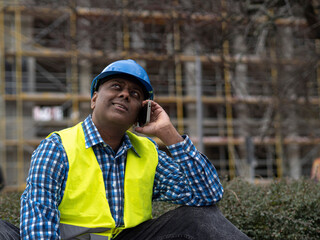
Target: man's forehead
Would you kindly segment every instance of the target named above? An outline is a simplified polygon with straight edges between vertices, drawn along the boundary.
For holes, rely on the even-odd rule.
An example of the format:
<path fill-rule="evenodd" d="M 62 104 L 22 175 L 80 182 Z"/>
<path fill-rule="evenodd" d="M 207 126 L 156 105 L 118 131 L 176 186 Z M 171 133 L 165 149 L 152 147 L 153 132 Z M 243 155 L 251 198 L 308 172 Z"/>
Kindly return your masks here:
<path fill-rule="evenodd" d="M 132 80 L 120 78 L 113 78 L 106 82 L 114 83 L 112 82 L 115 82 L 123 84 L 127 84 L 131 87 L 137 89 L 139 89 L 142 93 L 143 91 L 143 90 L 141 86 L 139 85 L 137 81 L 132 79 Z"/>
<path fill-rule="evenodd" d="M 130 75 L 126 74 L 113 74 L 115 75 L 110 75 L 100 80 L 97 84 L 96 91 L 100 88 L 98 87 L 107 82 L 113 81 L 112 82 L 116 81 L 120 83 L 123 82 L 130 84 L 130 87 L 142 91 L 142 93 L 144 97 L 144 99 L 147 99 L 149 95 L 149 94 L 146 88 L 140 80 Z"/>

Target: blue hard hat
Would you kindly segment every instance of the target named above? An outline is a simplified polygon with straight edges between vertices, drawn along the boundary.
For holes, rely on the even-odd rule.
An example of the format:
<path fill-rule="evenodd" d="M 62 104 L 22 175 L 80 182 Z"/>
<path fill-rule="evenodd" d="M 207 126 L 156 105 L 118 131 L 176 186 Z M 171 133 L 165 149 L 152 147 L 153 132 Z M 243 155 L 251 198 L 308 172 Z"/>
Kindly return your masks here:
<path fill-rule="evenodd" d="M 110 76 L 115 75 L 124 74 L 128 76 L 132 77 L 138 81 L 145 89 L 147 94 L 146 99 L 148 99 L 152 100 L 153 98 L 153 89 L 150 82 L 149 78 L 145 70 L 138 64 L 133 60 L 129 59 L 130 60 L 121 60 L 114 62 L 110 64 L 97 76 L 93 79 L 91 86 L 91 99 L 99 84 L 100 80 L 108 77 L 110 80 Z"/>

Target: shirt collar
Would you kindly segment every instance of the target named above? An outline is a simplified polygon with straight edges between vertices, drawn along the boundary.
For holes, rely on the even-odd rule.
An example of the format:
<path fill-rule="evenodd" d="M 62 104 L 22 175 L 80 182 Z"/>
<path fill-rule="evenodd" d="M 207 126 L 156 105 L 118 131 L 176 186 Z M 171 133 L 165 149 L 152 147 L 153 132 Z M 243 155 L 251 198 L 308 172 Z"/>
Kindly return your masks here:
<path fill-rule="evenodd" d="M 90 115 L 83 121 L 82 125 L 84 132 L 85 140 L 85 144 L 86 148 L 89 148 L 96 145 L 101 144 L 105 144 L 101 136 L 93 122 L 92 119 L 91 115 Z M 129 149 L 132 149 L 140 158 L 140 156 L 135 149 L 132 144 L 127 134 L 125 134 L 123 138 L 122 144 L 119 150 L 122 149 L 125 151 Z"/>

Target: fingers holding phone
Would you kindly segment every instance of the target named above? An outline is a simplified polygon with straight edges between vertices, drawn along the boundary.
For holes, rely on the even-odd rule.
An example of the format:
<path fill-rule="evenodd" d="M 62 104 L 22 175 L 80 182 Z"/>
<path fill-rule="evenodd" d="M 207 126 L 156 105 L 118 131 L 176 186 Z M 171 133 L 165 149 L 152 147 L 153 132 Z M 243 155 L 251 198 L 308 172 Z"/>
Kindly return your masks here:
<path fill-rule="evenodd" d="M 170 119 L 168 115 L 162 107 L 157 103 L 153 101 L 150 100 L 143 102 L 143 109 L 141 109 L 140 118 L 141 118 L 140 123 L 136 124 L 138 125 L 135 129 L 136 132 L 144 134 L 149 136 L 153 136 L 157 137 L 166 145 L 170 145 L 178 142 L 183 141 L 183 139 L 172 124 Z"/>
<path fill-rule="evenodd" d="M 151 101 L 146 101 L 148 102 L 144 104 L 139 113 L 138 118 L 137 125 L 138 127 L 142 127 L 146 125 L 150 122 L 151 116 Z"/>
<path fill-rule="evenodd" d="M 143 106 L 139 114 L 138 118 L 136 131 L 144 134 L 151 135 L 156 135 L 158 130 L 162 128 L 166 125 L 171 124 L 169 117 L 161 106 L 157 103 L 153 101 L 149 100 L 143 102 Z"/>

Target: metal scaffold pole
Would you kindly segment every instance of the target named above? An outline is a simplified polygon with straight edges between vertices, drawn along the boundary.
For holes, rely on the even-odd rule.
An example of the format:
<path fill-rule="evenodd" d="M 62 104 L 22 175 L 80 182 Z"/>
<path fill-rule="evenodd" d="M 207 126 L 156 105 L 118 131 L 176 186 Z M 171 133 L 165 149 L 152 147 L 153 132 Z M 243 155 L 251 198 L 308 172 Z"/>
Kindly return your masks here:
<path fill-rule="evenodd" d="M 119 46 L 122 53 L 122 58 L 128 58 L 130 47 L 130 34 L 129 21 L 127 16 L 128 14 L 127 5 L 128 7 L 128 0 L 122 0 L 122 7 L 123 5 L 122 14 L 122 47 L 121 45 Z"/>
<path fill-rule="evenodd" d="M 72 53 L 71 60 L 71 83 L 72 103 L 72 120 L 73 124 L 75 124 L 79 122 L 79 114 L 80 116 L 79 108 L 79 104 L 77 96 L 78 94 L 78 61 L 77 44 L 76 40 L 77 28 L 77 17 L 75 12 L 71 9 L 70 14 L 70 35 L 72 40 L 71 49 Z M 73 6 L 73 10 L 77 6 L 75 1 L 72 2 Z"/>
<path fill-rule="evenodd" d="M 274 122 L 275 134 L 275 140 L 276 156 L 277 176 L 278 178 L 282 178 L 283 174 L 283 148 L 282 144 L 281 125 L 281 116 L 279 110 L 279 90 L 277 84 L 278 86 L 278 71 L 275 65 L 276 59 L 275 44 L 275 40 L 273 37 L 270 51 L 270 55 L 272 63 L 271 68 L 271 74 L 274 96 L 273 96 L 275 104 L 274 103 L 276 113 Z"/>
<path fill-rule="evenodd" d="M 201 61 L 199 56 L 197 56 L 196 59 L 196 74 L 195 72 L 196 78 L 196 99 L 197 113 L 197 124 L 198 144 L 198 149 L 200 152 L 204 152 L 203 135 L 203 112 L 202 93 L 202 66 Z"/>
<path fill-rule="evenodd" d="M 182 96 L 183 98 L 182 79 L 182 65 L 180 59 L 179 59 L 176 54 L 175 61 L 175 77 L 176 85 L 175 83 L 176 88 L 177 110 L 177 124 L 178 132 L 182 135 L 184 131 L 183 110 L 183 101 Z M 175 53 L 179 53 L 180 49 L 181 49 L 180 44 L 180 26 L 179 22 L 175 21 L 174 22 L 174 45 Z M 177 13 L 173 12 L 173 18 L 176 19 L 176 14 Z"/>
<path fill-rule="evenodd" d="M 318 85 L 317 87 L 319 107 L 320 107 L 320 60 L 318 60 L 317 63 L 317 85 Z M 317 54 L 320 55 L 320 39 L 315 39 L 316 51 Z"/>
<path fill-rule="evenodd" d="M 123 54 L 124 58 L 128 53 L 130 48 L 130 33 L 128 24 L 128 20 L 126 16 L 126 7 L 128 4 L 128 0 L 123 0 L 122 3 L 124 7 L 123 12 L 123 19 L 122 17 L 123 25 Z"/>
<path fill-rule="evenodd" d="M 124 52 L 123 54 L 124 56 L 127 55 L 130 47 L 130 36 L 128 23 L 125 18 L 123 21 L 123 46 Z"/>
<path fill-rule="evenodd" d="M 7 160 L 6 155 L 6 111 L 5 92 L 6 84 L 5 63 L 5 42 L 4 35 L 5 37 L 4 30 L 4 8 L 3 3 L 4 2 L 0 1 L 0 95 L 0 110 L 1 132 L 1 140 L 0 149 L 1 153 L 0 158 L 1 156 L 0 167 L 1 167 L 3 171 L 4 179 L 6 179 Z"/>
<path fill-rule="evenodd" d="M 229 63 L 227 59 L 229 55 L 229 41 L 226 39 L 224 39 L 222 49 L 223 47 L 223 61 L 225 88 L 225 104 L 226 110 L 227 132 L 227 137 L 229 165 L 229 173 L 230 179 L 232 179 L 236 176 L 235 159 L 235 152 L 233 140 L 233 120 L 232 105 L 231 101 L 232 99 L 231 90 L 230 67 Z M 226 20 L 227 16 L 226 9 L 226 5 L 225 1 L 222 1 L 223 10 L 222 13 L 222 31 L 224 34 L 227 30 L 227 24 Z"/>
<path fill-rule="evenodd" d="M 23 112 L 22 91 L 22 58 L 21 35 L 21 11 L 19 7 L 19 3 L 18 0 L 16 1 L 15 16 L 15 41 L 16 59 L 15 57 L 16 63 L 15 74 L 16 80 L 16 113 L 17 135 L 17 165 L 18 179 L 17 184 L 19 188 L 22 188 L 24 182 L 23 159 L 23 148 L 24 150 L 23 143 Z"/>

